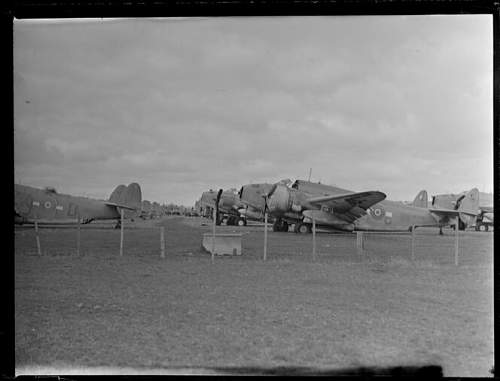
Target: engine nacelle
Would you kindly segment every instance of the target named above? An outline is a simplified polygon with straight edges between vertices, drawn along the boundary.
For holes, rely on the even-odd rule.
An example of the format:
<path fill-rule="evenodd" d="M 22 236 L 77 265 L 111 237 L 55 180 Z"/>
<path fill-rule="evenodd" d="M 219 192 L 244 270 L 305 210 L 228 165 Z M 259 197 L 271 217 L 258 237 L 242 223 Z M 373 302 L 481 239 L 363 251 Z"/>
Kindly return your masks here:
<path fill-rule="evenodd" d="M 274 212 L 283 213 L 289 211 L 291 207 L 291 199 L 290 190 L 285 186 L 281 184 L 277 184 L 274 190 L 270 196 L 267 203 L 269 211 L 272 213 Z"/>
<path fill-rule="evenodd" d="M 263 213 L 260 211 L 255 210 L 247 208 L 239 208 L 238 211 L 240 215 L 251 219 L 259 220 L 263 218 Z"/>

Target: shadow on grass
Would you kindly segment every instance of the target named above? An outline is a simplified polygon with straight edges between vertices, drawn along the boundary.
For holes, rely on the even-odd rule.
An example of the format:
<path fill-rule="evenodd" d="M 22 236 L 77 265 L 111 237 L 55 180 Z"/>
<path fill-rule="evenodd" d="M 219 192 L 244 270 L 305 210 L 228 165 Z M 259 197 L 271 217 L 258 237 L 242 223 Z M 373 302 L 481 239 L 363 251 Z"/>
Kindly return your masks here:
<path fill-rule="evenodd" d="M 256 375 L 311 376 L 315 375 L 322 376 L 387 376 L 424 377 L 428 376 L 433 377 L 443 377 L 442 367 L 437 365 L 427 365 L 425 366 L 415 366 L 379 367 L 360 367 L 340 369 L 321 369 L 310 367 L 289 367 L 285 366 L 271 367 L 228 367 L 212 368 L 213 370 L 222 374 L 243 375 Z"/>

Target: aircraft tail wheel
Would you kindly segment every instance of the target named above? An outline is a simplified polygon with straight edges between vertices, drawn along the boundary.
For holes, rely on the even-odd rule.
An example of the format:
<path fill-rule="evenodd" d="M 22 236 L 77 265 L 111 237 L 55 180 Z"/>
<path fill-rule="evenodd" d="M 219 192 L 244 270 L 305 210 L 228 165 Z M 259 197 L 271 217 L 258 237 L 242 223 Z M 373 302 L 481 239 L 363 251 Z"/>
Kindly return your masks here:
<path fill-rule="evenodd" d="M 245 220 L 240 218 L 239 220 L 238 218 L 238 226 L 245 226 L 246 224 L 245 225 Z"/>
<path fill-rule="evenodd" d="M 482 224 L 479 226 L 479 230 L 482 231 L 487 231 L 487 226 Z"/>

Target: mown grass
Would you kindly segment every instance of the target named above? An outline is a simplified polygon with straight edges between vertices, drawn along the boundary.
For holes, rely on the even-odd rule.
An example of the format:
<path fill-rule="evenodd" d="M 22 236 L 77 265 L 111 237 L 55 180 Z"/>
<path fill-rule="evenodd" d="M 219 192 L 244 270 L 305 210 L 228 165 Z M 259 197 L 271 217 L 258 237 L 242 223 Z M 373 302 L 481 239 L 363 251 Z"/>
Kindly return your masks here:
<path fill-rule="evenodd" d="M 311 261 L 311 236 L 270 232 L 268 261 L 262 262 L 262 233 L 250 227 L 243 237 L 243 256 L 217 258 L 212 266 L 209 256 L 201 250 L 201 234 L 212 229 L 193 220 L 175 218 L 162 221 L 166 234 L 167 256 L 161 260 L 159 248 L 159 226 L 137 227 L 126 230 L 124 256 L 119 258 L 119 231 L 111 229 L 82 229 L 82 256 L 75 256 L 75 229 L 40 229 L 44 257 L 37 257 L 33 232 L 29 230 L 16 231 L 16 295 L 16 366 L 23 367 L 48 365 L 57 366 L 99 366 L 151 368 L 216 367 L 303 367 L 343 369 L 351 367 L 433 364 L 442 366 L 446 376 L 486 376 L 493 363 L 492 272 L 492 243 L 488 235 L 473 234 L 463 242 L 464 264 L 455 268 L 447 250 L 440 249 L 438 236 L 430 235 L 425 239 L 431 249 L 413 262 L 402 254 L 409 241 L 384 239 L 382 245 L 371 236 L 365 247 L 368 253 L 361 260 L 356 254 L 353 237 L 318 235 L 319 252 L 316 263 Z M 471 250 L 475 263 L 465 258 L 465 250 Z"/>

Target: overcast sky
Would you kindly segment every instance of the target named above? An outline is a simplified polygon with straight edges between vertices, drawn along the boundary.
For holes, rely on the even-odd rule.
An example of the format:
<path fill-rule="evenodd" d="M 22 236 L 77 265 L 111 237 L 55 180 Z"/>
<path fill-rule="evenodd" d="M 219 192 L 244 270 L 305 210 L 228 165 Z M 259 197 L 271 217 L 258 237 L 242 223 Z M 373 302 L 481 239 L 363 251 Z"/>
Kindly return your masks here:
<path fill-rule="evenodd" d="M 456 15 L 452 16 L 265 17 L 166 19 L 74 20 L 16 20 L 14 24 L 14 146 L 16 183 L 38 187 L 54 186 L 59 192 L 106 199 L 117 184 L 140 183 L 144 200 L 192 205 L 207 188 L 237 188 L 249 182 L 275 182 L 285 178 L 307 179 L 312 167 L 312 180 L 357 191 L 381 190 L 392 200 L 412 200 L 421 188 L 430 193 L 460 192 L 475 187 L 490 193 L 493 189 L 493 130 L 492 15 Z"/>

